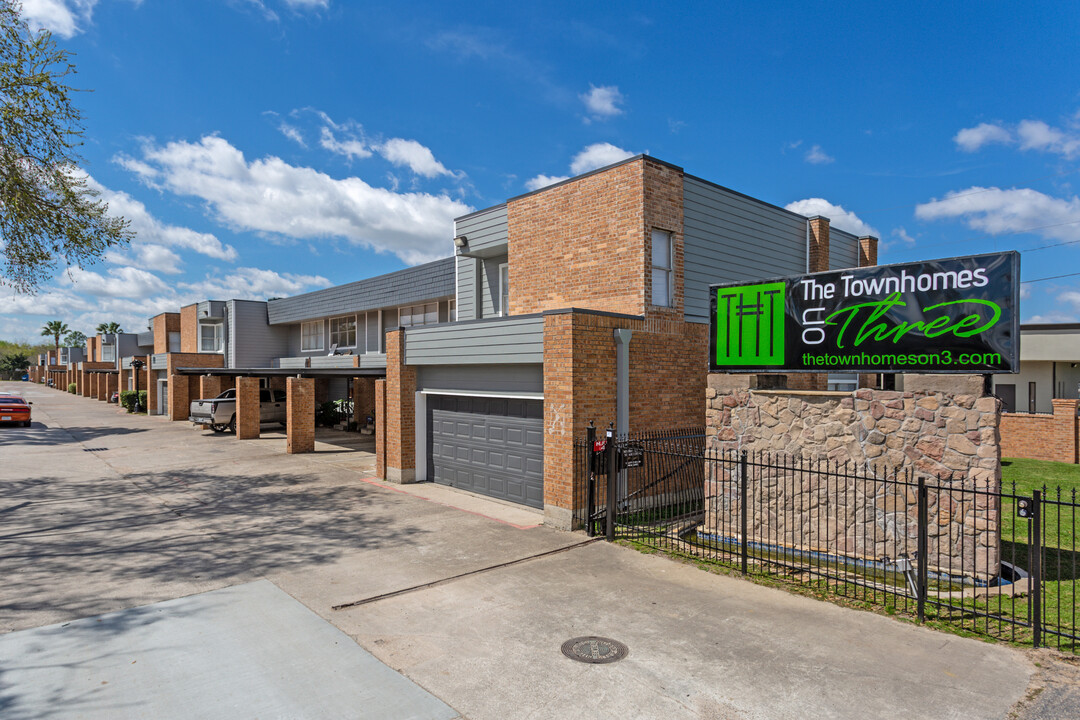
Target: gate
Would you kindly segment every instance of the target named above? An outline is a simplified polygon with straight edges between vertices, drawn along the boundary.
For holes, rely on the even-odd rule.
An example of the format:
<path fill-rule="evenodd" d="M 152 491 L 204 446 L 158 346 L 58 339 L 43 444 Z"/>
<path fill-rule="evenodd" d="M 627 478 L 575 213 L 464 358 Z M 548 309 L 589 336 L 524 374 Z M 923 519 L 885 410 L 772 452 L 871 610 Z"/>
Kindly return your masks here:
<path fill-rule="evenodd" d="M 1077 493 L 1043 489 L 1023 493 L 967 478 L 945 479 L 919 477 L 910 471 L 770 454 L 708 450 L 703 428 L 605 437 L 591 428 L 585 440 L 577 444 L 577 471 L 585 481 L 577 518 L 588 534 L 624 540 L 844 598 L 854 603 L 1020 643 L 1080 652 L 1077 598 L 1080 558 L 1077 548 Z"/>

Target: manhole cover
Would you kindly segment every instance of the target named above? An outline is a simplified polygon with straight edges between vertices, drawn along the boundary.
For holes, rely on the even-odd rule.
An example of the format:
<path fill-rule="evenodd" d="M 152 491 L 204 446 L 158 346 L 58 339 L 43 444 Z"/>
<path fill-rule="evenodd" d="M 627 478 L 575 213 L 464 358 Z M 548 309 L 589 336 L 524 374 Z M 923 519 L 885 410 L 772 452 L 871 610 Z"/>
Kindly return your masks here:
<path fill-rule="evenodd" d="M 601 637 L 588 636 L 570 639 L 562 644 L 561 649 L 562 653 L 569 658 L 581 662 L 597 664 L 615 662 L 626 657 L 629 651 L 626 645 L 615 640 Z"/>

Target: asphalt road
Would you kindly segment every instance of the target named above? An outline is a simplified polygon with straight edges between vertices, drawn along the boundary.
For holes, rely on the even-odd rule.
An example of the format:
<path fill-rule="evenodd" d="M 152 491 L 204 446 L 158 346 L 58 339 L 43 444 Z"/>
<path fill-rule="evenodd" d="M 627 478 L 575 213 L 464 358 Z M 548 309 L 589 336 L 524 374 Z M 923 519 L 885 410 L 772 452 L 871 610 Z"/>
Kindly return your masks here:
<path fill-rule="evenodd" d="M 31 429 L 0 428 L 0 633 L 14 633 L 263 581 L 283 591 L 394 671 L 468 718 L 627 717 L 774 718 L 966 718 L 1047 717 L 1043 696 L 1070 713 L 1077 709 L 1064 660 L 943 633 L 716 575 L 668 560 L 537 526 L 538 514 L 437 486 L 387 487 L 373 481 L 370 452 L 322 443 L 314 455 L 286 456 L 280 432 L 247 442 L 155 418 L 128 416 L 101 402 L 31 387 L 36 425 Z M 626 659 L 605 665 L 574 663 L 559 652 L 565 639 L 593 635 L 615 638 L 630 648 Z M 153 642 L 115 622 L 110 647 Z M 31 700 L 0 676 L 0 709 Z M 245 717 L 212 704 L 199 710 L 204 717 Z M 0 390 L 28 388 L 13 382 Z"/>

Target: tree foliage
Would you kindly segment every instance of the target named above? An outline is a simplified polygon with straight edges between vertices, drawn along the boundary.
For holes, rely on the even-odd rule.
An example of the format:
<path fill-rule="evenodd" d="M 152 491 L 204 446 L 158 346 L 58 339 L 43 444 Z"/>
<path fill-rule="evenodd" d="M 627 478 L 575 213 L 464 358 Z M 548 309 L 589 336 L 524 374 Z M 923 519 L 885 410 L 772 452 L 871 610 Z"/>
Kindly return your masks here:
<path fill-rule="evenodd" d="M 125 219 L 108 215 L 108 207 L 88 183 L 88 177 L 79 167 L 81 159 L 76 150 L 83 140 L 82 114 L 71 102 L 72 87 L 66 84 L 67 78 L 76 72 L 69 53 L 57 48 L 49 32 L 33 32 L 19 15 L 20 5 L 16 0 L 0 0 L 0 213 L 0 252 L 3 256 L 0 283 L 30 293 L 51 276 L 58 263 L 81 268 L 96 261 L 108 248 L 130 241 L 132 235 Z"/>
<path fill-rule="evenodd" d="M 54 345 L 57 350 L 59 348 L 61 336 L 69 332 L 68 326 L 61 320 L 48 321 L 42 328 L 41 333 L 42 336 L 54 338 Z"/>
<path fill-rule="evenodd" d="M 65 347 L 81 347 L 85 346 L 87 338 L 81 331 L 69 331 L 64 337 L 62 342 Z"/>
<path fill-rule="evenodd" d="M 24 373 L 29 366 L 29 357 L 23 354 L 15 352 L 0 357 L 0 377 L 7 379 L 11 379 L 19 377 Z"/>
<path fill-rule="evenodd" d="M 112 322 L 104 322 L 99 324 L 96 328 L 96 332 L 103 334 L 114 334 L 123 332 L 119 323 L 114 321 Z"/>

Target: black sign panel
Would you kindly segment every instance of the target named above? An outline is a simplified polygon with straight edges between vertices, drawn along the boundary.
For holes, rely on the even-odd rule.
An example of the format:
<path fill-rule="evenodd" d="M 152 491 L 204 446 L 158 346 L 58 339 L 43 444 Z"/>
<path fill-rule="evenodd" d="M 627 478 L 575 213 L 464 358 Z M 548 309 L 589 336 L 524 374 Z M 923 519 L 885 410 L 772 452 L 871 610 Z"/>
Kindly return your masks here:
<path fill-rule="evenodd" d="M 1019 253 L 1010 252 L 818 273 L 749 283 L 711 286 L 710 370 L 715 371 L 748 372 L 885 372 L 982 373 L 1017 372 L 1019 365 Z"/>
<path fill-rule="evenodd" d="M 619 450 L 622 468 L 634 468 L 641 467 L 644 463 L 644 447 L 640 445 L 629 444 L 620 447 Z"/>

